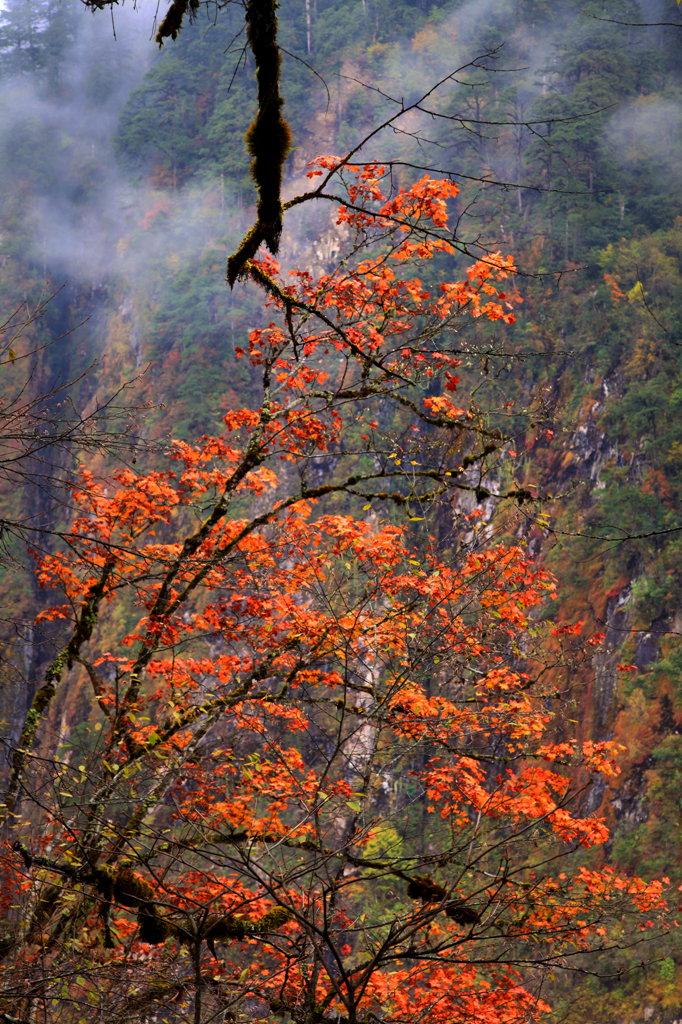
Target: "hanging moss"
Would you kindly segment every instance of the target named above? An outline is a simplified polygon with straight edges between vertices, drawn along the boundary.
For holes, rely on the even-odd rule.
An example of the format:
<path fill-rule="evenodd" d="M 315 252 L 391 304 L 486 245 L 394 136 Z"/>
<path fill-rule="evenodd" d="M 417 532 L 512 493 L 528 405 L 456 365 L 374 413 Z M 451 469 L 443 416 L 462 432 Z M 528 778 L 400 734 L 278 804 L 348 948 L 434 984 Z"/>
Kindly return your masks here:
<path fill-rule="evenodd" d="M 408 896 L 414 900 L 419 900 L 425 904 L 442 903 L 447 897 L 447 890 L 428 876 L 418 874 L 409 880 L 407 891 Z M 460 924 L 474 924 L 480 920 L 480 916 L 476 910 L 466 904 L 462 897 L 455 897 L 447 900 L 444 907 L 445 915 Z"/>
<path fill-rule="evenodd" d="M 407 893 L 410 898 L 414 900 L 420 900 L 425 903 L 438 903 L 447 897 L 447 891 L 441 886 L 433 881 L 430 877 L 422 875 L 417 875 L 408 882 Z"/>
<path fill-rule="evenodd" d="M 284 162 L 291 146 L 291 131 L 288 123 L 282 114 L 283 101 L 280 92 L 280 55 L 277 40 L 278 25 L 275 0 L 249 0 L 246 11 L 247 39 L 255 59 L 258 88 L 258 110 L 246 134 L 247 147 L 252 157 L 251 171 L 258 193 L 257 222 L 244 238 L 238 250 L 228 261 L 228 282 L 231 287 L 263 241 L 274 255 L 278 252 L 282 228 L 281 189 Z"/>
<path fill-rule="evenodd" d="M 283 925 L 292 919 L 292 913 L 284 907 L 274 907 L 256 920 L 248 921 L 230 914 L 222 916 L 218 915 L 209 915 L 203 924 L 200 937 L 205 940 L 212 953 L 216 955 L 214 941 L 239 941 L 247 935 L 252 935 L 271 931 Z"/>
<path fill-rule="evenodd" d="M 165 16 L 158 29 L 155 39 L 159 46 L 163 46 L 164 38 L 170 38 L 175 40 L 181 28 L 185 15 L 189 8 L 189 15 L 190 21 L 194 20 L 197 11 L 199 7 L 199 0 L 173 0 Z"/>
<path fill-rule="evenodd" d="M 176 930 L 172 924 L 159 915 L 156 905 L 152 901 L 141 904 L 138 914 L 139 936 L 140 940 L 152 944 L 161 944 L 172 936 L 177 936 Z"/>
<path fill-rule="evenodd" d="M 135 907 L 150 900 L 153 895 L 152 886 L 143 878 L 129 868 L 123 867 L 115 875 L 113 881 L 113 894 L 115 901 L 124 906 Z"/>
<path fill-rule="evenodd" d="M 480 916 L 476 910 L 468 905 L 460 898 L 455 898 L 448 901 L 445 906 L 445 915 L 460 924 L 475 924 L 480 920 Z"/>
<path fill-rule="evenodd" d="M 258 111 L 246 134 L 247 147 L 253 158 L 251 169 L 259 193 L 258 216 L 266 243 L 273 254 L 278 251 L 282 225 L 281 201 L 280 197 L 283 165 L 291 144 L 291 131 L 281 112 L 283 101 L 280 94 L 280 56 L 277 41 L 277 3 L 273 0 L 251 0 L 247 5 L 247 37 L 255 59 L 258 88 Z"/>

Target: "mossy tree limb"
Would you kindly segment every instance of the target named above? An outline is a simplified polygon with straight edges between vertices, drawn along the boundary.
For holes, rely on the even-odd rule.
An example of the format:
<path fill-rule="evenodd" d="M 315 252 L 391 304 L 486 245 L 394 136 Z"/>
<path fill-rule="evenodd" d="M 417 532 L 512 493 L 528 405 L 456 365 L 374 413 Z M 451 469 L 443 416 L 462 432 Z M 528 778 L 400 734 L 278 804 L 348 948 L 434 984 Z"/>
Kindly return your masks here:
<path fill-rule="evenodd" d="M 277 38 L 277 3 L 273 0 L 248 0 L 246 8 L 247 39 L 255 60 L 258 89 L 258 110 L 246 134 L 247 146 L 252 157 L 251 172 L 258 192 L 257 221 L 245 236 L 238 249 L 228 260 L 227 280 L 231 287 L 244 270 L 246 265 L 263 241 L 274 255 L 278 252 L 282 227 L 281 189 L 283 166 L 291 144 L 291 133 L 288 123 L 282 114 L 283 100 L 280 91 L 281 62 Z"/>
<path fill-rule="evenodd" d="M 163 46 L 164 39 L 169 37 L 175 41 L 182 26 L 185 15 L 189 9 L 189 15 L 190 23 L 196 16 L 196 12 L 199 6 L 199 0 L 173 0 L 163 19 L 156 34 L 155 39 L 159 46 Z"/>

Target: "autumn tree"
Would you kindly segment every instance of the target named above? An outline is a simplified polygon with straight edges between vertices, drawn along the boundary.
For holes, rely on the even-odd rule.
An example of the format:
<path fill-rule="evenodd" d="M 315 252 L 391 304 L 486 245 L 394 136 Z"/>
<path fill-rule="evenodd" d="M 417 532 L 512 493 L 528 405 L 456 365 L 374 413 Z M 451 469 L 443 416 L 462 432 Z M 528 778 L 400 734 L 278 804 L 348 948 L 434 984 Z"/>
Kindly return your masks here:
<path fill-rule="evenodd" d="M 553 579 L 519 547 L 476 546 L 445 559 L 422 528 L 435 501 L 452 514 L 458 493 L 481 498 L 488 465 L 507 445 L 459 388 L 459 332 L 468 321 L 510 322 L 516 300 L 512 257 L 499 253 L 470 265 L 464 279 L 427 290 L 418 269 L 450 251 L 447 204 L 458 194 L 455 184 L 426 177 L 391 195 L 385 168 L 322 157 L 309 170 L 319 195 L 341 199 L 337 216 L 353 240 L 338 270 L 317 279 L 300 270 L 284 280 L 271 256 L 249 259 L 244 269 L 270 296 L 272 321 L 251 333 L 241 352 L 260 379 L 260 402 L 225 412 L 223 433 L 172 445 L 165 468 L 121 470 L 105 482 L 83 467 L 71 490 L 76 515 L 63 549 L 38 559 L 39 582 L 59 595 L 43 617 L 59 631 L 59 642 L 10 757 L 3 812 L 0 1016 L 7 1021 L 269 1020 L 371 1022 L 534 1021 L 549 1011 L 544 981 L 549 970 L 593 970 L 595 950 L 608 956 L 659 927 L 664 883 L 617 876 L 599 858 L 568 866 L 567 854 L 599 848 L 609 834 L 603 819 L 581 810 L 580 794 L 595 776 L 607 780 L 616 772 L 612 744 L 552 743 L 552 681 L 539 652 L 548 632 L 556 649 L 573 629 L 541 624 L 541 602 L 554 591 Z M 528 494 L 510 491 L 499 499 L 526 501 Z M 75 727 L 59 727 L 67 706 Z"/>

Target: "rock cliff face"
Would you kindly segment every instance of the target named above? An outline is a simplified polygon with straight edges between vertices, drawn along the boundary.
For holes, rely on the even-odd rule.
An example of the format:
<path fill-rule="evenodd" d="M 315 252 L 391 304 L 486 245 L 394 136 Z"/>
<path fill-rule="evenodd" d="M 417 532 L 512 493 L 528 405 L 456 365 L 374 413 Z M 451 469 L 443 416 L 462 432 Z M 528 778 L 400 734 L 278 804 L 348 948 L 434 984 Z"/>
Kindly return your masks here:
<path fill-rule="evenodd" d="M 581 403 L 572 420 L 556 416 L 553 426 L 561 444 L 539 447 L 536 434 L 528 436 L 541 490 L 561 497 L 548 505 L 547 529 L 526 526 L 523 533 L 536 555 L 552 567 L 559 579 L 559 603 L 552 613 L 564 621 L 585 621 L 584 633 L 604 633 L 604 641 L 582 667 L 578 666 L 568 689 L 577 730 L 584 738 L 615 739 L 623 744 L 622 773 L 612 788 L 591 786 L 586 795 L 586 808 L 608 814 L 613 828 L 609 851 L 616 863 L 659 871 L 681 881 L 674 822 L 679 820 L 679 785 L 682 774 L 682 720 L 680 702 L 680 594 L 673 582 L 678 576 L 676 532 L 652 538 L 639 538 L 640 504 L 646 502 L 648 465 L 642 452 L 613 433 L 614 407 L 628 387 L 616 372 L 609 383 L 601 382 Z M 669 1023 L 680 1011 L 662 1007 L 657 996 L 656 1005 L 642 1005 L 637 1018 Z M 629 529 L 616 519 L 618 488 L 630 488 Z M 571 407 L 571 396 L 564 392 L 566 406 Z"/>
<path fill-rule="evenodd" d="M 592 660 L 592 669 L 594 673 L 594 696 L 593 727 L 596 739 L 610 738 L 618 705 L 618 674 L 617 665 L 620 660 L 624 640 L 629 634 L 632 617 L 629 600 L 632 593 L 629 585 L 607 603 L 604 627 L 605 638 L 602 650 L 595 654 Z"/>

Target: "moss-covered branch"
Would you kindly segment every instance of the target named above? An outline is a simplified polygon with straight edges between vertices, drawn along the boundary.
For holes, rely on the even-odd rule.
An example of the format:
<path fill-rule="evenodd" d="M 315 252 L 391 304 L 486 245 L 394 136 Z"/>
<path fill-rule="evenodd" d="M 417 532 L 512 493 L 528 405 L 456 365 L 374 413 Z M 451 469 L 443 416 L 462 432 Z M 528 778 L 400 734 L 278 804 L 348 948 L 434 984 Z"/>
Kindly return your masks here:
<path fill-rule="evenodd" d="M 261 243 L 265 243 L 274 255 L 278 251 L 282 227 L 281 185 L 284 162 L 291 146 L 291 133 L 288 123 L 282 114 L 283 101 L 280 91 L 280 55 L 277 40 L 277 3 L 273 0 L 248 0 L 246 10 L 247 39 L 255 60 L 258 89 L 258 110 L 246 134 L 246 143 L 252 158 L 251 171 L 258 193 L 257 221 L 244 237 L 238 249 L 228 260 L 227 277 L 230 287 L 245 270 L 246 265 L 255 255 Z"/>

